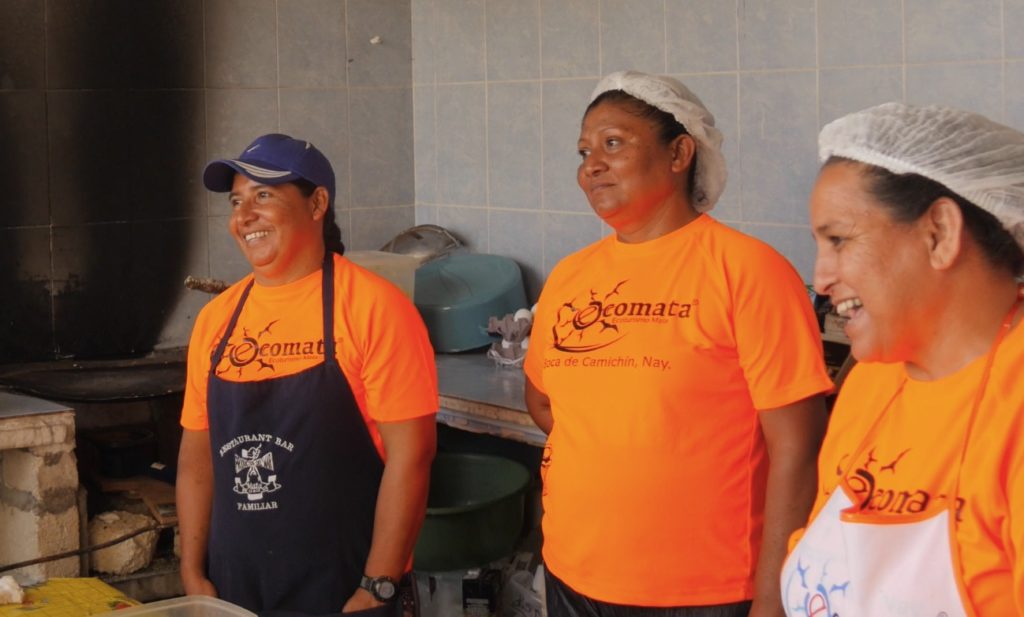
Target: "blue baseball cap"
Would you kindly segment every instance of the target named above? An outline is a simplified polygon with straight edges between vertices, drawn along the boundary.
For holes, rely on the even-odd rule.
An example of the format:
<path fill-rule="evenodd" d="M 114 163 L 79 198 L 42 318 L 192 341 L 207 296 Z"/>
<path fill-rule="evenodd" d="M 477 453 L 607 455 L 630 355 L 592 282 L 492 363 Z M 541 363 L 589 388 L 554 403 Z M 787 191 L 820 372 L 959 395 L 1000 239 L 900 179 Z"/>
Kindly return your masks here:
<path fill-rule="evenodd" d="M 204 185 L 208 190 L 216 192 L 231 192 L 235 174 L 239 173 L 255 181 L 269 185 L 291 182 L 300 178 L 327 189 L 329 194 L 329 203 L 333 205 L 335 194 L 335 176 L 330 162 L 312 143 L 281 134 L 267 134 L 257 138 L 235 159 L 220 159 L 208 163 L 203 174 Z"/>

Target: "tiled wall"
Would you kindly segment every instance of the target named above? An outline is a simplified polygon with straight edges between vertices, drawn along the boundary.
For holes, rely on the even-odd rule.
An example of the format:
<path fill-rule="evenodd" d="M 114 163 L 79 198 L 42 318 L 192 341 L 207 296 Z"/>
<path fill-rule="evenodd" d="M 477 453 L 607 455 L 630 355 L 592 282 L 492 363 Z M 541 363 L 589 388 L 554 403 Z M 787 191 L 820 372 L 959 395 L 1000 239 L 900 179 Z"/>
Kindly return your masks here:
<path fill-rule="evenodd" d="M 185 346 L 196 314 L 209 296 L 181 287 L 185 274 L 236 280 L 248 270 L 226 228 L 226 199 L 204 191 L 199 177 L 207 159 L 236 155 L 256 135 L 277 130 L 309 138 L 326 152 L 338 172 L 338 217 L 346 244 L 355 249 L 375 248 L 414 222 L 414 188 L 411 68 L 411 14 L 408 0 L 0 0 L 0 251 L 0 363 L 65 355 L 90 356 L 145 352 L 151 348 Z"/>
<path fill-rule="evenodd" d="M 804 207 L 817 170 L 816 137 L 820 126 L 850 111 L 889 100 L 937 102 L 969 108 L 1024 130 L 1024 0 L 493 0 L 412 0 L 416 220 L 449 226 L 477 250 L 513 256 L 526 270 L 531 294 L 536 294 L 544 277 L 560 258 L 609 232 L 591 212 L 575 182 L 577 129 L 591 90 L 602 74 L 629 68 L 675 75 L 702 97 L 724 130 L 730 175 L 727 190 L 713 215 L 771 243 L 788 257 L 808 281 L 811 276 L 814 254 Z"/>
<path fill-rule="evenodd" d="M 731 181 L 714 215 L 775 244 L 809 279 L 814 255 L 805 216 L 805 199 L 816 172 L 815 139 L 820 125 L 846 112 L 884 100 L 937 101 L 971 108 L 1022 129 L 1024 124 L 1024 0 L 342 0 L 0 0 L 0 338 L 0 362 L 87 352 L 117 353 L 183 345 L 206 295 L 179 287 L 184 274 L 235 279 L 247 270 L 226 231 L 224 201 L 203 191 L 199 177 L 207 159 L 236 154 L 257 133 L 279 130 L 309 137 L 325 150 L 337 168 L 339 220 L 350 248 L 375 248 L 414 221 L 445 224 L 477 250 L 512 256 L 524 266 L 531 296 L 558 259 L 607 233 L 575 185 L 575 145 L 581 113 L 599 76 L 631 67 L 678 76 L 706 100 L 725 134 Z"/>

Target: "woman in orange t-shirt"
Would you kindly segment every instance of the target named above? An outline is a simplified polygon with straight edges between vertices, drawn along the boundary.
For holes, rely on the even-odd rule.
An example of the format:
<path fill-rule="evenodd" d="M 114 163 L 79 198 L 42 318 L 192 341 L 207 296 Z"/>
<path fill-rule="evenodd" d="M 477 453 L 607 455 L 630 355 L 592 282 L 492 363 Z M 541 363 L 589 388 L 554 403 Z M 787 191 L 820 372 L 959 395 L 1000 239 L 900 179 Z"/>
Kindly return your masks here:
<path fill-rule="evenodd" d="M 181 576 L 185 594 L 216 596 L 262 615 L 317 615 L 358 613 L 363 616 L 393 616 L 402 611 L 397 584 L 411 566 L 412 549 L 424 517 L 431 464 L 435 448 L 436 375 L 427 333 L 413 305 L 391 284 L 344 258 L 340 230 L 334 222 L 335 176 L 330 162 L 312 143 L 278 133 L 258 137 L 237 158 L 209 162 L 202 178 L 208 190 L 227 194 L 229 231 L 253 271 L 202 308 L 191 336 L 176 487 L 181 543 Z"/>
<path fill-rule="evenodd" d="M 547 613 L 551 616 L 775 617 L 783 613 L 776 582 L 789 535 L 805 518 L 813 497 L 815 459 L 826 419 L 821 393 L 830 390 L 815 318 L 802 281 L 788 262 L 765 243 L 720 224 L 708 215 L 724 187 L 726 171 L 714 118 L 695 95 L 675 79 L 632 72 L 611 74 L 601 81 L 583 118 L 578 147 L 582 159 L 577 178 L 594 211 L 615 233 L 563 259 L 548 278 L 538 304 L 525 366 L 527 406 L 536 423 L 549 434 L 542 462 Z"/>
<path fill-rule="evenodd" d="M 780 585 L 788 616 L 893 617 L 897 615 L 1003 617 L 1024 615 L 1024 441 L 1024 335 L 1019 278 L 1024 270 L 1024 134 L 972 113 L 946 108 L 888 103 L 841 118 L 823 128 L 818 143 L 824 165 L 810 199 L 810 218 L 818 249 L 814 286 L 832 299 L 859 362 L 843 384 L 820 456 L 818 496 L 807 528 L 801 533 L 784 567 Z"/>

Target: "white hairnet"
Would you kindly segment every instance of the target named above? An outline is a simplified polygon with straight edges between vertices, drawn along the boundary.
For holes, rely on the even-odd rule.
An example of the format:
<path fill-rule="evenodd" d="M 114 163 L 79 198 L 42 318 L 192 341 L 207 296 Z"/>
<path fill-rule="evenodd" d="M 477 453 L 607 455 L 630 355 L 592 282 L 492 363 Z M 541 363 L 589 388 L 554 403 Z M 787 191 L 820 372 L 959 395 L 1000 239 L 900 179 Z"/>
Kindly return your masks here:
<path fill-rule="evenodd" d="M 994 215 L 1024 249 L 1024 134 L 974 113 L 940 106 L 917 106 L 900 103 L 887 103 L 845 116 L 826 125 L 819 134 L 819 155 L 822 162 L 835 155 L 883 168 L 895 174 L 914 173 L 938 182 L 956 194 Z"/>
<path fill-rule="evenodd" d="M 699 98 L 680 82 L 672 78 L 633 71 L 622 71 L 607 75 L 598 84 L 591 96 L 591 102 L 606 91 L 620 90 L 664 112 L 671 114 L 687 131 L 696 142 L 696 168 L 694 172 L 694 185 L 691 189 L 695 209 L 699 212 L 706 212 L 713 208 L 724 189 L 727 176 L 726 163 L 721 151 L 723 136 L 715 126 L 715 119 Z"/>

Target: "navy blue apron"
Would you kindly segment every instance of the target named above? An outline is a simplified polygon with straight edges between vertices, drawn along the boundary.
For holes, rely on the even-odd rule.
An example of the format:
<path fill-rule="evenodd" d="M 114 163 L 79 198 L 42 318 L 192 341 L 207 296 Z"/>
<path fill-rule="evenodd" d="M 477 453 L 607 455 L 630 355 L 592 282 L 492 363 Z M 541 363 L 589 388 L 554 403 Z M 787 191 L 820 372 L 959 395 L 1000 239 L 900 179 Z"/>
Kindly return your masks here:
<path fill-rule="evenodd" d="M 333 253 L 327 252 L 322 273 L 324 362 L 296 374 L 254 382 L 229 382 L 215 374 L 253 283 L 246 288 L 214 353 L 208 383 L 208 404 L 213 462 L 214 492 L 208 550 L 209 575 L 221 598 L 264 615 L 336 615 L 358 587 L 371 544 L 376 500 L 384 467 L 335 354 Z M 357 614 L 390 614 L 375 609 Z"/>

